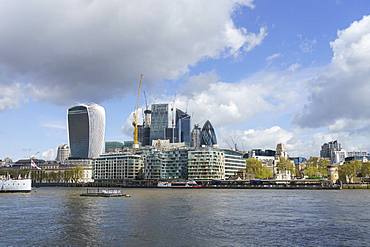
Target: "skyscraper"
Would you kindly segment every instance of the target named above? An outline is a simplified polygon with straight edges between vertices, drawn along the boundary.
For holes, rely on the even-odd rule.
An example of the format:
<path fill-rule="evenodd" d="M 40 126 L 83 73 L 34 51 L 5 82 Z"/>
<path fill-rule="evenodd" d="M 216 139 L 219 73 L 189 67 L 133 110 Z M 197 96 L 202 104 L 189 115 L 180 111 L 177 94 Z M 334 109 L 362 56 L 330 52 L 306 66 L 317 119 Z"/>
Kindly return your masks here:
<path fill-rule="evenodd" d="M 190 145 L 191 140 L 190 133 L 191 120 L 190 115 L 184 112 L 179 109 L 176 109 L 176 124 L 177 138 L 177 142 L 183 142 L 188 145 Z"/>
<path fill-rule="evenodd" d="M 201 135 L 201 129 L 198 124 L 195 124 L 193 129 L 191 133 L 191 147 L 199 148 L 200 147 L 201 139 L 200 141 Z"/>
<path fill-rule="evenodd" d="M 207 120 L 204 125 L 201 131 L 201 146 L 210 146 L 217 145 L 217 141 L 215 132 L 213 127 L 209 120 Z"/>
<path fill-rule="evenodd" d="M 170 109 L 169 104 L 152 104 L 151 109 L 152 113 L 151 116 L 150 142 L 151 144 L 152 140 L 161 139 L 166 139 L 166 129 L 170 127 L 171 120 L 171 116 L 169 113 Z"/>
<path fill-rule="evenodd" d="M 190 135 L 191 117 L 186 113 L 181 110 L 167 104 L 153 104 L 151 108 L 151 114 L 150 137 L 150 143 L 154 140 L 159 139 L 163 140 L 168 139 L 172 143 L 180 142 L 184 142 L 188 145 L 190 145 L 191 139 Z"/>
<path fill-rule="evenodd" d="M 96 158 L 104 152 L 104 148 L 105 142 L 104 143 L 105 129 L 105 111 L 103 107 L 96 104 L 82 104 L 75 106 L 68 109 L 68 132 L 69 136 L 70 156 L 72 158 L 86 159 L 87 158 Z"/>

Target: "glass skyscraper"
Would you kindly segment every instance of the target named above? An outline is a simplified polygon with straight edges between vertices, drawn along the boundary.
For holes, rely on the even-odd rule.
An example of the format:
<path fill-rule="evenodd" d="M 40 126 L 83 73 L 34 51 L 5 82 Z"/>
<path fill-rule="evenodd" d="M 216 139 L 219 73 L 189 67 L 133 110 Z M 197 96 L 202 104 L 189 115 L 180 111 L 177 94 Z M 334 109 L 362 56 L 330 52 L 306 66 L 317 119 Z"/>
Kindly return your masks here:
<path fill-rule="evenodd" d="M 190 145 L 191 139 L 190 131 L 191 125 L 191 117 L 186 113 L 167 104 L 153 104 L 151 108 L 152 112 L 151 115 L 150 138 L 150 144 L 152 140 L 160 139 L 163 140 L 168 139 L 171 143 L 184 142 L 188 145 Z"/>
<path fill-rule="evenodd" d="M 150 136 L 150 142 L 151 144 L 152 140 L 161 139 L 166 139 L 166 128 L 172 127 L 171 124 L 171 115 L 169 111 L 171 110 L 169 104 L 152 104 L 151 109 L 152 113 L 151 117 Z"/>
<path fill-rule="evenodd" d="M 75 106 L 68 109 L 68 132 L 70 151 L 70 157 L 79 159 L 96 158 L 104 152 L 104 148 L 105 142 L 104 143 L 105 129 L 105 111 L 103 107 L 96 104 L 82 104 Z"/>

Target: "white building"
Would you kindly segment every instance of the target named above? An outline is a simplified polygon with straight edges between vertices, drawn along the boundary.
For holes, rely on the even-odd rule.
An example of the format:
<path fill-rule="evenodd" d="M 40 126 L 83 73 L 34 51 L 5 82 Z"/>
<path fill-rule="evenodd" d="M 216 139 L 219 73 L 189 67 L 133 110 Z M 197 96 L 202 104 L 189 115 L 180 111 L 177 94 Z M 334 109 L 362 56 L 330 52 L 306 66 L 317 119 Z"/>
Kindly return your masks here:
<path fill-rule="evenodd" d="M 70 150 L 68 145 L 66 144 L 62 144 L 64 145 L 60 145 L 57 150 L 57 154 L 56 161 L 64 161 L 68 159 L 70 154 Z"/>
<path fill-rule="evenodd" d="M 197 150 L 193 150 L 188 152 L 188 180 L 221 180 L 225 179 L 225 158 L 224 153 L 220 150 L 209 147 L 207 148 L 202 148 Z"/>
<path fill-rule="evenodd" d="M 227 179 L 231 177 L 236 175 L 238 171 L 245 169 L 246 167 L 246 162 L 244 158 L 243 159 L 243 154 L 236 151 L 225 149 L 223 149 L 225 165 L 225 178 Z"/>
<path fill-rule="evenodd" d="M 103 154 L 98 158 L 94 160 L 94 179 L 98 181 L 102 181 L 106 180 L 115 181 L 131 180 L 135 179 L 143 172 L 144 166 L 144 159 L 141 155 L 129 153 L 118 153 L 114 154 Z"/>
<path fill-rule="evenodd" d="M 82 104 L 75 106 L 68 109 L 68 132 L 70 152 L 70 157 L 83 159 L 90 158 L 96 158 L 103 154 L 105 145 L 104 139 L 105 135 L 105 111 L 103 107 L 96 104 Z"/>
<path fill-rule="evenodd" d="M 90 182 L 94 182 L 93 173 L 94 164 L 92 159 L 74 159 L 70 160 L 68 159 L 64 161 L 62 161 L 62 164 L 66 167 L 72 168 L 77 166 L 82 168 L 83 169 L 83 173 L 82 177 L 79 182 L 87 183 Z"/>

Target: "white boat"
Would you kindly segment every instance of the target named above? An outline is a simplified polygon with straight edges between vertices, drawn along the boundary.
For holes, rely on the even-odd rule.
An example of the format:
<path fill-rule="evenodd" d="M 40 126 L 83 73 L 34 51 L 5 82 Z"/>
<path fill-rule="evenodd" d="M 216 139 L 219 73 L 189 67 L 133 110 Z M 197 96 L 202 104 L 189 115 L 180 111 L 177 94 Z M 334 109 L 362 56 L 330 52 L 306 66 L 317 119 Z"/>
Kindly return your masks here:
<path fill-rule="evenodd" d="M 203 186 L 198 184 L 194 181 L 174 181 L 170 182 L 158 182 L 157 187 L 162 188 L 202 188 Z"/>
<path fill-rule="evenodd" d="M 31 192 L 32 179 L 13 179 L 8 177 L 6 178 L 0 178 L 0 193 L 3 192 Z"/>

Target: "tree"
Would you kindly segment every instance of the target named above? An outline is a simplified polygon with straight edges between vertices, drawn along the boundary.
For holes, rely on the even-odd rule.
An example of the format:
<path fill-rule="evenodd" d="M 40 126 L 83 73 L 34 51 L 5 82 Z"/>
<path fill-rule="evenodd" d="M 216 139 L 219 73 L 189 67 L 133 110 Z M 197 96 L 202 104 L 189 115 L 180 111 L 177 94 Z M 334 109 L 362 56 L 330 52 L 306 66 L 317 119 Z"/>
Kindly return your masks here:
<path fill-rule="evenodd" d="M 279 162 L 277 164 L 277 168 L 278 170 L 283 172 L 286 171 L 290 171 L 292 175 L 293 174 L 295 173 L 295 168 L 291 161 L 285 158 L 281 157 L 279 160 Z"/>
<path fill-rule="evenodd" d="M 254 158 L 250 158 L 246 160 L 246 173 L 253 174 L 255 178 L 260 179 L 264 179 L 271 178 L 273 174 L 272 175 L 272 171 L 268 168 L 264 166 L 263 166 L 262 162 Z"/>
<path fill-rule="evenodd" d="M 327 177 L 328 175 L 327 166 L 329 165 L 329 161 L 325 159 L 321 159 L 317 157 L 311 157 L 306 163 L 306 167 L 304 170 L 304 174 L 310 178 L 318 178 Z"/>
<path fill-rule="evenodd" d="M 71 178 L 74 183 L 78 183 L 83 177 L 83 168 L 81 166 L 77 166 L 72 168 L 72 178 Z"/>
<path fill-rule="evenodd" d="M 364 177 L 370 177 L 370 162 L 364 162 L 361 167 L 361 176 Z"/>
<path fill-rule="evenodd" d="M 339 177 L 341 181 L 348 183 L 352 183 L 354 182 L 354 178 L 360 173 L 362 165 L 362 162 L 358 161 L 352 161 L 343 165 L 339 166 Z"/>

